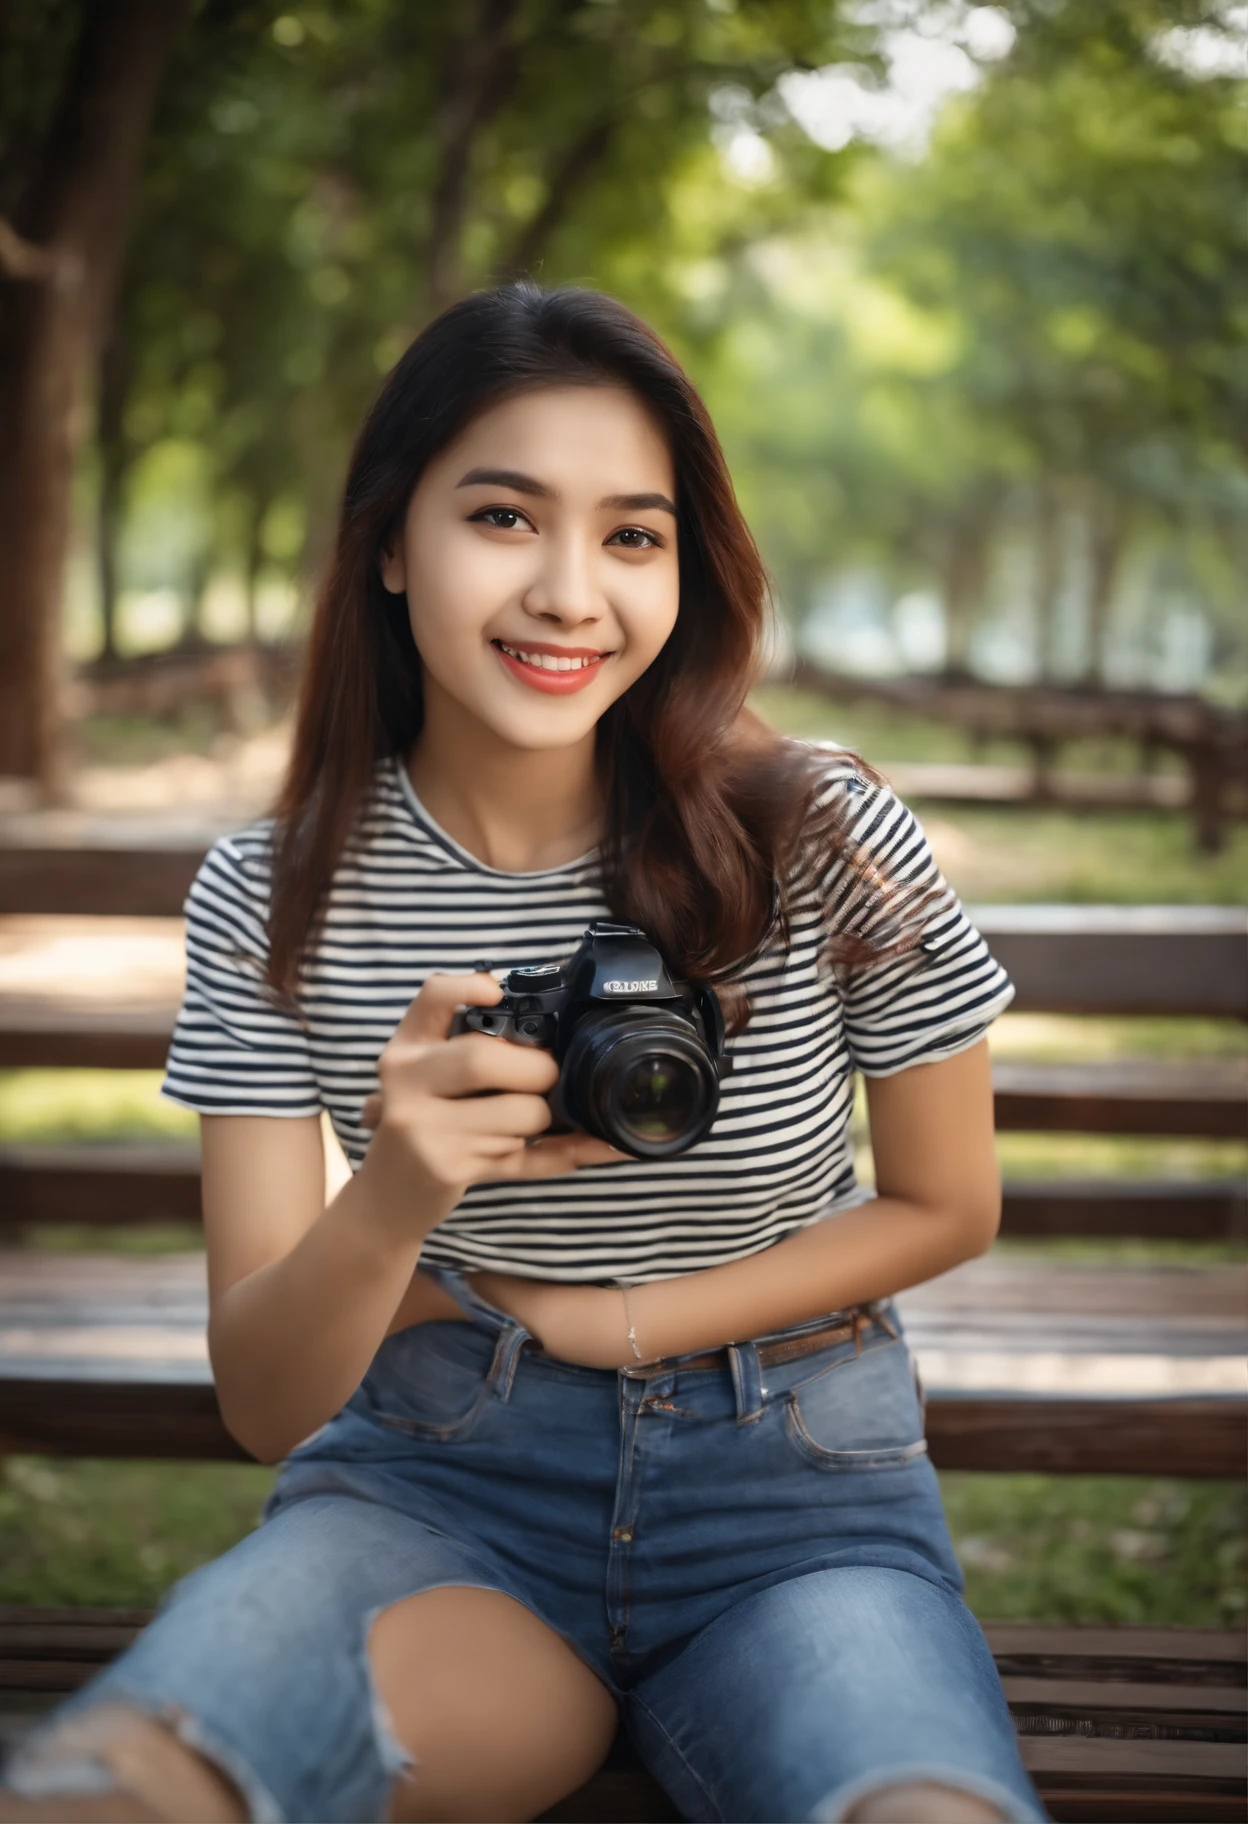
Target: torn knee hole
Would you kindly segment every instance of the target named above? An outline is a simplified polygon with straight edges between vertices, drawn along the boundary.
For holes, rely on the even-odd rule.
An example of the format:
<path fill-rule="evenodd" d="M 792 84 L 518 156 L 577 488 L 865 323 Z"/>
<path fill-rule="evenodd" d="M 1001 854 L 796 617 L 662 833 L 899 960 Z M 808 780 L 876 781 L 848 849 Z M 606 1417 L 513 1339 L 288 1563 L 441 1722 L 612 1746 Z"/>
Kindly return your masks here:
<path fill-rule="evenodd" d="M 878 1788 L 858 1799 L 843 1817 L 843 1824 L 1006 1824 L 1006 1816 L 996 1804 L 971 1790 L 933 1781 L 907 1781 Z"/>
<path fill-rule="evenodd" d="M 203 1824 L 246 1824 L 250 1810 L 234 1783 L 182 1735 L 191 1724 L 189 1714 L 171 1705 L 160 1715 L 123 1703 L 103 1702 L 53 1725 L 47 1734 L 20 1752 L 16 1771 L 29 1795 L 39 1790 L 50 1796 L 116 1790 L 137 1801 L 151 1816 L 174 1824 L 183 1819 L 203 1820 Z"/>

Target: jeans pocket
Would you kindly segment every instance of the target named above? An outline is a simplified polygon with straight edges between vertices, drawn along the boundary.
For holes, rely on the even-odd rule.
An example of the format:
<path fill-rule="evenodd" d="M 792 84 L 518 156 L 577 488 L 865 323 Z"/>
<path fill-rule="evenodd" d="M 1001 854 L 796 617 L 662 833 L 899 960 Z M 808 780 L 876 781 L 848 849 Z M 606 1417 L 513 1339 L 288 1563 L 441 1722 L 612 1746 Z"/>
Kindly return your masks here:
<path fill-rule="evenodd" d="M 927 1453 L 923 1416 L 908 1348 L 903 1340 L 890 1340 L 867 1345 L 860 1354 L 847 1354 L 826 1369 L 791 1388 L 785 1393 L 785 1435 L 801 1459 L 825 1470 L 883 1470 L 903 1467 Z"/>
<path fill-rule="evenodd" d="M 453 1320 L 430 1320 L 395 1333 L 383 1341 L 351 1403 L 356 1412 L 378 1426 L 417 1439 L 448 1442 L 464 1438 L 473 1430 L 490 1400 L 489 1371 L 497 1339 L 473 1323 Z"/>

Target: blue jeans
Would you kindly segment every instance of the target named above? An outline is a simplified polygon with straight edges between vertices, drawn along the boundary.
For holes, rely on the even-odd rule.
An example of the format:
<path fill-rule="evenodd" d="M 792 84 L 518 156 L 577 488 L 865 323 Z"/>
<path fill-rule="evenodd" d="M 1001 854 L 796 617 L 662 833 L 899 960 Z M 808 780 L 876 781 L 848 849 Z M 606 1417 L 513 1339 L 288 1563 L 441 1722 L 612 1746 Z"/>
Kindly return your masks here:
<path fill-rule="evenodd" d="M 933 1781 L 981 1793 L 1015 1821 L 1045 1817 L 1022 1763 L 990 1651 L 968 1609 L 923 1436 L 920 1397 L 892 1307 L 883 1306 L 858 1337 L 761 1372 L 756 1344 L 820 1327 L 824 1318 L 731 1347 L 727 1367 L 597 1370 L 543 1358 L 521 1324 L 477 1296 L 464 1274 L 440 1267 L 435 1275 L 472 1321 L 427 1321 L 386 1338 L 353 1398 L 284 1462 L 257 1529 L 221 1557 L 178 1581 L 137 1641 L 54 1712 L 50 1723 L 108 1697 L 163 1717 L 238 1783 L 256 1820 L 380 1820 L 396 1776 L 412 1766 L 377 1699 L 366 1651 L 367 1631 L 383 1608 L 433 1586 L 478 1586 L 511 1594 L 566 1639 L 614 1695 L 641 1757 L 688 1820 L 839 1820 L 867 1792 L 898 1782 Z M 7 1769 L 8 1783 L 23 1788 L 23 1748 Z"/>

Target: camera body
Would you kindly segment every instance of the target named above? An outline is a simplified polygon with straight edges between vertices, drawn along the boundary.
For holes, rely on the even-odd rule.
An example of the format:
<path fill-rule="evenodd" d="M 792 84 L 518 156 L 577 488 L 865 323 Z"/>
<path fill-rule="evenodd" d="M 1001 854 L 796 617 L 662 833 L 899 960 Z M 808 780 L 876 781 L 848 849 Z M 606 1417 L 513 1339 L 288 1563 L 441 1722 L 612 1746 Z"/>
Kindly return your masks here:
<path fill-rule="evenodd" d="M 594 921 L 568 960 L 513 968 L 503 980 L 504 998 L 493 1007 L 460 1008 L 453 1017 L 452 1034 L 476 1031 L 552 1052 L 560 1067 L 559 1081 L 550 1098 L 555 1127 L 588 1131 L 640 1159 L 670 1157 L 688 1150 L 708 1133 L 718 1108 L 720 1079 L 729 1072 L 722 1012 L 713 988 L 674 980 L 661 955 L 639 927 L 608 921 Z"/>

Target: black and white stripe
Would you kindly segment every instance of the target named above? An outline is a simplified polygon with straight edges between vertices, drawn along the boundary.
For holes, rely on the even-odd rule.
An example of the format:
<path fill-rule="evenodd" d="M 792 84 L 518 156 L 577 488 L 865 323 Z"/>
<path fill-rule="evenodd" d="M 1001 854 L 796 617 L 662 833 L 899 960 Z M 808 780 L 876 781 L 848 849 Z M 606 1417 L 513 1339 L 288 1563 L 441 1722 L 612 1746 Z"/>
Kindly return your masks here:
<path fill-rule="evenodd" d="M 593 1167 L 543 1182 L 477 1184 L 424 1242 L 423 1260 L 572 1281 L 645 1282 L 748 1256 L 806 1224 L 864 1201 L 871 1194 L 856 1183 L 848 1134 L 855 1068 L 879 1077 L 974 1044 L 1015 991 L 940 874 L 918 821 L 889 788 L 866 784 L 847 761 L 831 757 L 823 793 L 843 795 L 849 836 L 871 865 L 865 873 L 840 863 L 806 889 L 794 905 L 789 947 L 767 946 L 743 973 L 754 1014 L 731 1045 L 734 1062 L 710 1136 L 678 1159 Z M 556 869 L 514 875 L 485 866 L 440 830 L 417 800 L 400 761 L 379 766 L 374 792 L 332 882 L 321 940 L 303 975 L 298 1011 L 277 1007 L 264 984 L 271 821 L 264 819 L 212 847 L 186 899 L 188 981 L 168 1060 L 164 1094 L 204 1113 L 307 1117 L 327 1109 L 351 1164 L 361 1161 L 370 1136 L 358 1123 L 363 1101 L 377 1085 L 376 1058 L 429 973 L 467 970 L 485 957 L 497 970 L 567 956 L 591 919 L 608 916 L 595 854 Z M 831 926 L 894 940 L 896 911 L 935 886 L 921 916 L 921 944 L 895 960 L 836 975 L 815 960 Z"/>

